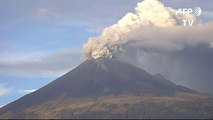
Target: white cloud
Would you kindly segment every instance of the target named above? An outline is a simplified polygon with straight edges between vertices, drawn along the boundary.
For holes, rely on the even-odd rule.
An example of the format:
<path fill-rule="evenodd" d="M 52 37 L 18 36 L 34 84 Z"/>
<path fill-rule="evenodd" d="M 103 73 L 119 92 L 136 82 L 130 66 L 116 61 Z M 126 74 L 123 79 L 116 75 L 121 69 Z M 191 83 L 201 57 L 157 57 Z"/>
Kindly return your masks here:
<path fill-rule="evenodd" d="M 9 93 L 11 90 L 11 88 L 4 87 L 6 86 L 4 84 L 0 84 L 0 97 L 5 95 Z"/>
<path fill-rule="evenodd" d="M 77 66 L 81 61 L 82 60 L 81 55 L 81 51 L 77 49 L 65 49 L 61 50 L 52 52 L 35 52 L 31 53 L 25 52 L 26 53 L 21 52 L 17 53 L 1 53 L 0 56 L 4 56 L 0 61 L 0 72 L 5 74 L 31 77 L 32 76 L 59 76 L 67 72 Z"/>
<path fill-rule="evenodd" d="M 58 18 L 62 16 L 62 14 L 56 12 L 50 9 L 46 8 L 39 8 L 37 9 L 36 10 L 34 16 L 34 17 L 44 20 L 42 19 L 47 19 Z"/>
<path fill-rule="evenodd" d="M 18 92 L 22 94 L 28 94 L 33 92 L 37 90 L 38 89 L 28 89 L 24 90 L 19 90 Z"/>

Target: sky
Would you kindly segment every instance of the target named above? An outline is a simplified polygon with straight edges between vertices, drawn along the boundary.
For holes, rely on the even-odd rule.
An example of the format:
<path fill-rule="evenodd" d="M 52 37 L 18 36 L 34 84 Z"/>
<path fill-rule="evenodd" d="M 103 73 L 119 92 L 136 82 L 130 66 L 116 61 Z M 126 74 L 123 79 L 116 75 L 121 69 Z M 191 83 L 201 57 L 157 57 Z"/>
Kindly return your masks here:
<path fill-rule="evenodd" d="M 17 1 L 11 0 L 0 0 L 0 80 L 0 107 L 5 105 L 25 95 L 38 89 L 54 80 L 77 66 L 85 60 L 82 51 L 82 45 L 87 42 L 88 38 L 100 35 L 104 28 L 115 23 L 127 13 L 133 11 L 137 3 L 142 0 L 72 0 L 21 0 Z M 206 0 L 205 2 L 201 0 L 162 0 L 161 2 L 168 6 L 172 7 L 176 9 L 186 7 L 193 7 L 198 6 L 202 8 L 203 12 L 199 19 L 201 22 L 205 23 L 213 20 L 213 10 L 212 6 L 213 2 L 212 0 Z"/>

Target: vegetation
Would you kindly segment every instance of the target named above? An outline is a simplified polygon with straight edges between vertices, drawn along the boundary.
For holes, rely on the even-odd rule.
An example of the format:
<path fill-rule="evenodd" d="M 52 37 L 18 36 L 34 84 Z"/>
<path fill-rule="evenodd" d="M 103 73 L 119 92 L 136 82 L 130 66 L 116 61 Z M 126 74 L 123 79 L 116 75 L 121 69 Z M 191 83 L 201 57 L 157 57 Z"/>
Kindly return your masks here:
<path fill-rule="evenodd" d="M 151 96 L 137 96 L 131 95 L 107 96 L 94 99 L 85 98 L 79 99 L 70 99 L 65 101 L 55 100 L 45 103 L 35 107 L 30 108 L 22 112 L 16 114 L 14 118 L 211 118 L 213 115 L 213 97 L 209 97 L 205 95 L 201 94 L 189 93 L 179 93 L 174 96 L 165 96 L 161 97 Z"/>

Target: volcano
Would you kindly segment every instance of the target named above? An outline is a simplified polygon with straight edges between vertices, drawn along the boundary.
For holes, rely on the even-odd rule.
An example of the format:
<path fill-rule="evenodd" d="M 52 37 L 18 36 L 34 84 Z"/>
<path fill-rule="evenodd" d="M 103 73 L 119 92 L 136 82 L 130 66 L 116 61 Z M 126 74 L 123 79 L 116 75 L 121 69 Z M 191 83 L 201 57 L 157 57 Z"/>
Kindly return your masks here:
<path fill-rule="evenodd" d="M 152 75 L 143 70 L 132 65 L 118 58 L 113 58 L 102 57 L 95 59 L 89 59 L 84 62 L 74 69 L 47 85 L 34 92 L 27 95 L 7 105 L 0 109 L 0 118 L 211 118 L 213 111 L 213 97 L 210 95 L 202 94 L 190 89 L 173 83 L 166 79 L 161 75 Z"/>

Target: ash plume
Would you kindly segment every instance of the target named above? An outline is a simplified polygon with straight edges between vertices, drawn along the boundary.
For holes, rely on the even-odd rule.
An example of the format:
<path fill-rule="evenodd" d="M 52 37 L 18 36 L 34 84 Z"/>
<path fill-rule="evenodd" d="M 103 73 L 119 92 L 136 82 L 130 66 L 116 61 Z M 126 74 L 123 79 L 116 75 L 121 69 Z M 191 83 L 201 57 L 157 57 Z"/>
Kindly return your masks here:
<path fill-rule="evenodd" d="M 169 7 L 165 7 L 163 4 L 156 0 L 146 0 L 138 3 L 136 8 L 135 9 L 135 13 L 127 13 L 123 18 L 118 21 L 118 23 L 108 27 L 104 29 L 101 35 L 101 36 L 90 38 L 86 44 L 84 44 L 83 48 L 85 56 L 89 58 L 96 58 L 104 56 L 107 57 L 111 57 L 115 54 L 122 52 L 124 52 L 123 45 L 135 40 L 133 40 L 128 38 L 129 33 L 139 27 L 151 26 L 164 27 L 179 25 L 182 23 L 182 19 L 186 18 L 195 19 L 195 17 L 191 15 L 183 16 L 180 15 L 176 15 L 175 9 Z"/>
<path fill-rule="evenodd" d="M 84 54 L 87 58 L 110 57 L 115 56 L 123 59 L 128 62 L 140 67 L 153 74 L 160 73 L 168 79 L 174 82 L 202 92 L 213 93 L 213 80 L 212 82 L 213 74 L 213 64 L 209 61 L 213 61 L 213 38 L 212 36 L 213 26 L 212 22 L 201 24 L 195 22 L 192 27 L 186 27 L 182 25 L 182 20 L 185 19 L 196 20 L 196 17 L 192 15 L 177 15 L 175 9 L 165 6 L 157 0 L 147 0 L 138 3 L 135 9 L 135 13 L 128 13 L 115 24 L 104 29 L 101 35 L 93 38 L 89 38 L 88 42 L 83 47 Z"/>

